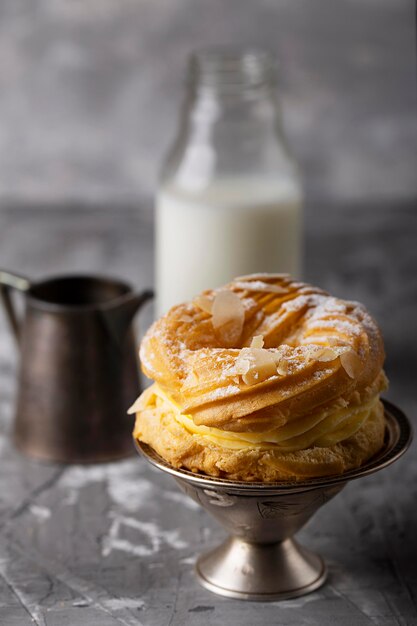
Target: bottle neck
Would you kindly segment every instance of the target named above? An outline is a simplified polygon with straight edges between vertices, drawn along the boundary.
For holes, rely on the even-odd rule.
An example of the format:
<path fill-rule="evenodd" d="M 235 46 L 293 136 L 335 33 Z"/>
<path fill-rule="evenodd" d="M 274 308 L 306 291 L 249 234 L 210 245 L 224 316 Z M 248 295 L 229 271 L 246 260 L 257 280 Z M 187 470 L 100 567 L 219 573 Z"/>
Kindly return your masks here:
<path fill-rule="evenodd" d="M 270 55 L 264 51 L 250 50 L 245 52 L 225 51 L 216 49 L 194 53 L 190 58 L 188 70 L 188 86 L 190 96 L 196 99 L 206 97 L 231 100 L 239 100 L 257 98 L 264 96 L 273 90 L 275 83 L 275 70 L 273 61 Z"/>
<path fill-rule="evenodd" d="M 183 110 L 181 127 L 186 132 L 200 131 L 216 122 L 222 126 L 227 125 L 227 130 L 238 125 L 245 126 L 249 133 L 252 128 L 261 126 L 266 129 L 272 125 L 280 126 L 279 111 L 276 95 L 276 86 L 274 64 L 270 55 L 263 51 L 232 52 L 215 49 L 193 54 L 189 62 L 187 84 L 188 88 Z"/>
<path fill-rule="evenodd" d="M 162 176 L 164 180 L 175 179 L 178 185 L 184 188 L 202 188 L 218 177 L 276 176 L 279 171 L 285 176 L 292 168 L 282 129 L 280 113 L 275 93 L 274 63 L 268 53 L 251 51 L 243 53 L 220 52 L 216 50 L 195 54 L 190 59 L 188 75 L 188 90 L 181 117 L 178 135 L 166 161 Z"/>

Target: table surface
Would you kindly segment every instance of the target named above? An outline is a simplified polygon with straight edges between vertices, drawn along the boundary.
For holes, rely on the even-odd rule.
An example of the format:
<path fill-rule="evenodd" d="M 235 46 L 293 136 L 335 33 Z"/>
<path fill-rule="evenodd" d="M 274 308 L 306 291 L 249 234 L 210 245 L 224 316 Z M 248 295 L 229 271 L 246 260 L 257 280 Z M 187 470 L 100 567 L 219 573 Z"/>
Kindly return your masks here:
<path fill-rule="evenodd" d="M 135 456 L 116 463 L 89 466 L 44 464 L 26 458 L 16 451 L 10 441 L 18 359 L 13 341 L 0 312 L 0 567 L 0 624 L 7 626 L 43 625 L 48 626 L 81 625 L 194 626 L 215 624 L 345 625 L 417 624 L 417 464 L 414 445 L 402 459 L 388 469 L 349 485 L 338 496 L 321 509 L 299 534 L 301 542 L 323 555 L 329 567 L 329 580 L 323 588 L 301 599 L 269 604 L 258 604 L 220 598 L 199 586 L 192 571 L 196 555 L 219 542 L 225 533 L 199 506 L 179 492 L 173 480 Z M 414 386 L 416 331 L 415 321 L 417 252 L 415 244 L 417 216 L 413 206 L 386 207 L 307 208 L 305 277 L 337 294 L 364 301 L 380 321 L 386 340 L 391 388 L 386 395 L 413 418 L 416 413 Z M 152 222 L 149 212 L 130 209 L 96 210 L 73 206 L 54 210 L 5 208 L 0 211 L 0 266 L 35 277 L 65 271 L 83 270 L 123 276 L 141 287 L 152 283 Z M 142 319 L 142 328 L 151 318 L 150 308 Z"/>

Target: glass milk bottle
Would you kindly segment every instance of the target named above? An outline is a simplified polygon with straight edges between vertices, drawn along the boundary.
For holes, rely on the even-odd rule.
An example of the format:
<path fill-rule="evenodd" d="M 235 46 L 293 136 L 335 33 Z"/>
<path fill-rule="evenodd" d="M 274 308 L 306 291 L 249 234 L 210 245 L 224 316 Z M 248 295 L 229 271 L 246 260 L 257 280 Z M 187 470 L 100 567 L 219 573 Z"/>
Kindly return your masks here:
<path fill-rule="evenodd" d="M 301 260 L 301 188 L 296 168 L 289 154 L 283 134 L 280 113 L 276 97 L 273 62 L 267 53 L 255 51 L 237 53 L 214 50 L 192 55 L 189 65 L 188 92 L 182 113 L 178 135 L 164 166 L 156 203 L 156 272 L 157 314 L 161 315 L 174 305 L 191 298 L 204 289 L 217 287 L 240 275 L 263 272 L 287 272 L 299 277 Z"/>

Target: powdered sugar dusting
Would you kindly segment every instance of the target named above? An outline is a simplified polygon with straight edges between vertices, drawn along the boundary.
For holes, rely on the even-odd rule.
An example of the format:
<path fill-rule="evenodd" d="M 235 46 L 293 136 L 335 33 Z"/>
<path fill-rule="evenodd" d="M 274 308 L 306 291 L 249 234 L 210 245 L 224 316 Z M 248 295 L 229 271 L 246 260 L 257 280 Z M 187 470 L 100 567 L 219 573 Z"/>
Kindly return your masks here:
<path fill-rule="evenodd" d="M 266 283 L 259 281 L 246 282 L 242 281 L 235 282 L 235 287 L 242 290 L 251 291 L 255 291 L 271 293 L 284 294 L 288 292 L 288 290 L 281 286 L 270 283 Z"/>
<path fill-rule="evenodd" d="M 292 281 L 288 275 L 254 274 L 240 277 L 228 285 L 216 290 L 203 292 L 214 306 L 219 305 L 221 315 L 208 315 L 193 303 L 181 304 L 150 328 L 142 345 L 141 357 L 145 372 L 150 375 L 170 393 L 170 386 L 178 404 L 195 409 L 215 401 L 236 396 L 250 385 L 272 389 L 278 380 L 281 389 L 291 376 L 290 386 L 301 391 L 304 386 L 318 383 L 341 368 L 340 356 L 352 349 L 365 365 L 370 352 L 378 350 L 379 332 L 374 321 L 362 305 L 333 297 L 305 283 Z M 243 350 L 259 350 L 259 359 L 251 359 Z M 231 328 L 233 337 L 224 336 L 223 329 L 229 330 L 228 324 Z M 221 300 L 228 298 L 231 302 L 221 306 Z M 304 371 L 299 382 L 295 375 Z M 273 297 L 264 298 L 269 292 Z"/>
<path fill-rule="evenodd" d="M 220 387 L 210 393 L 210 397 L 213 399 L 223 398 L 237 393 L 241 390 L 240 389 L 239 387 L 235 385 L 229 385 L 224 387 Z"/>

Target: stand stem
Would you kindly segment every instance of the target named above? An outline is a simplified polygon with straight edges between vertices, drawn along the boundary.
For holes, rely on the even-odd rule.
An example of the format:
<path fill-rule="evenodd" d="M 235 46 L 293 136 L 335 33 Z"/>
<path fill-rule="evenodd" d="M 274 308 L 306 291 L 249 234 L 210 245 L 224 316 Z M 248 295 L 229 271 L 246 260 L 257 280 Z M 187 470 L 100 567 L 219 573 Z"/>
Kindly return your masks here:
<path fill-rule="evenodd" d="M 324 582 L 327 574 L 325 565 L 321 558 L 300 545 L 291 538 L 279 543 L 265 544 L 248 543 L 239 538 L 229 537 L 224 543 L 199 558 L 196 565 L 197 575 L 201 584 L 213 592 L 224 596 L 255 601 L 268 601 L 289 599 L 309 593 L 321 586 Z"/>

